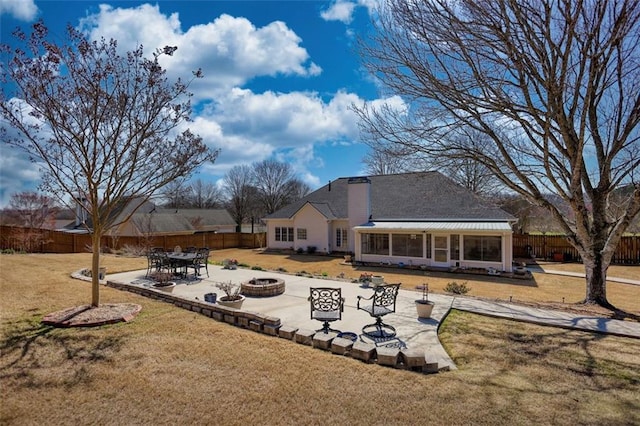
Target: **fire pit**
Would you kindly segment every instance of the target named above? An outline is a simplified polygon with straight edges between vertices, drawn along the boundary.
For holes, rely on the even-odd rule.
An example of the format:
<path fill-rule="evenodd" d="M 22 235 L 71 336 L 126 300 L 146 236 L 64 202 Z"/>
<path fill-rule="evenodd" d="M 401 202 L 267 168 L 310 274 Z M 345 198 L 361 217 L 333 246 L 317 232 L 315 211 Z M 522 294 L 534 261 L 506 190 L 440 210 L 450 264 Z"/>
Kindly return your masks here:
<path fill-rule="evenodd" d="M 241 293 L 246 296 L 253 297 L 268 297 L 283 294 L 285 290 L 285 284 L 284 280 L 275 278 L 254 278 L 241 284 Z"/>

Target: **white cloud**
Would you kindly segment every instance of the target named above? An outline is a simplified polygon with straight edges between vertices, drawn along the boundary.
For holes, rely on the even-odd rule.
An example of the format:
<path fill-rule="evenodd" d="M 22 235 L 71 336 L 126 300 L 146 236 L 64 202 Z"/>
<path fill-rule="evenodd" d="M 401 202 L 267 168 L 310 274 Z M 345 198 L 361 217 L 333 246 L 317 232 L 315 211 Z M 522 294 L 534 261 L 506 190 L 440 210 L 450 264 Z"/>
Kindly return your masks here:
<path fill-rule="evenodd" d="M 321 12 L 321 16 L 324 20 L 329 21 L 339 21 L 345 24 L 351 23 L 353 16 L 353 12 L 356 6 L 356 3 L 350 1 L 338 0 L 331 5 L 328 9 Z"/>
<path fill-rule="evenodd" d="M 223 14 L 210 23 L 193 26 L 183 33 L 177 12 L 168 16 L 161 13 L 158 6 L 144 5 L 134 8 L 124 9 L 101 5 L 99 13 L 82 19 L 79 27 L 94 39 L 101 37 L 118 39 L 120 49 L 131 50 L 139 44 L 143 45 L 147 54 L 166 45 L 178 46 L 178 49 L 172 58 L 165 58 L 161 63 L 172 76 L 190 77 L 192 71 L 201 68 L 205 77 L 194 82 L 191 88 L 197 98 L 212 97 L 221 89 L 244 85 L 248 81 L 257 76 L 295 75 L 300 76 L 316 76 L 323 70 L 316 64 L 309 61 L 309 53 L 299 44 L 303 41 L 280 20 L 258 28 L 245 18 Z"/>
<path fill-rule="evenodd" d="M 15 19 L 23 21 L 31 21 L 36 18 L 39 10 L 33 0 L 0 0 L 0 15 L 5 14 L 11 14 Z"/>
<path fill-rule="evenodd" d="M 221 153 L 215 165 L 205 171 L 215 174 L 221 174 L 237 164 L 246 164 L 263 160 L 275 154 L 280 161 L 288 161 L 302 175 L 309 175 L 306 169 L 310 166 L 323 167 L 323 160 L 315 155 L 314 149 L 316 145 L 336 142 L 352 143 L 358 139 L 357 117 L 350 108 L 353 103 L 359 104 L 363 102 L 356 94 L 339 92 L 326 102 L 315 93 L 301 92 L 284 93 L 266 92 L 257 94 L 247 89 L 235 88 L 216 99 L 216 103 L 208 105 L 190 125 L 191 130 L 202 136 L 205 142 L 213 148 L 221 148 Z M 314 179 L 307 179 L 308 184 L 315 183 Z"/>
<path fill-rule="evenodd" d="M 223 96 L 218 98 L 212 114 L 225 131 L 240 132 L 258 142 L 268 140 L 274 147 L 287 147 L 306 141 L 310 143 L 339 138 L 355 138 L 357 134 L 356 117 L 350 109 L 351 103 L 360 101 L 357 95 L 339 92 L 332 97 L 328 102 L 324 102 L 317 94 L 306 92 L 278 93 L 269 91 L 259 94 L 246 89 L 235 88 Z"/>
<path fill-rule="evenodd" d="M 395 95 L 388 98 L 378 99 L 368 102 L 369 105 L 374 109 L 379 110 L 384 107 L 399 112 L 404 113 L 408 112 L 409 107 L 406 103 L 399 95 Z"/>
<path fill-rule="evenodd" d="M 2 144 L 0 148 L 0 208 L 6 207 L 12 194 L 27 191 L 37 191 L 37 185 L 40 180 L 39 166 L 33 163 L 20 151 L 16 148 L 12 148 Z"/>
<path fill-rule="evenodd" d="M 320 15 L 323 20 L 330 21 L 339 21 L 347 25 L 351 23 L 353 19 L 353 14 L 357 6 L 366 8 L 369 15 L 373 16 L 375 12 L 381 5 L 384 0 L 359 0 L 355 1 L 343 0 L 335 0 L 328 9 L 322 11 Z"/>

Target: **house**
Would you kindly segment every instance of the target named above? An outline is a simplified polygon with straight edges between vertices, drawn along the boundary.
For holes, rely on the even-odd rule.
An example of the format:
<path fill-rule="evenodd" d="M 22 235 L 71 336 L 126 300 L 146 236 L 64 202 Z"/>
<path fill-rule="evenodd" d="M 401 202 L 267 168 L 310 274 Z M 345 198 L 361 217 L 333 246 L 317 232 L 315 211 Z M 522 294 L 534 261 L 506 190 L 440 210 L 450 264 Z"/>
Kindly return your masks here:
<path fill-rule="evenodd" d="M 104 234 L 108 236 L 181 235 L 189 235 L 198 232 L 235 232 L 235 222 L 226 209 L 186 209 L 164 208 L 158 207 L 152 202 L 133 197 L 125 200 L 119 205 L 114 208 L 112 213 L 114 226 Z M 69 232 L 88 232 L 86 228 L 91 228 L 91 219 L 86 217 L 86 213 L 82 208 L 77 208 L 75 221 L 67 226 L 63 230 Z M 135 213 L 131 214 L 135 209 Z"/>
<path fill-rule="evenodd" d="M 471 267 L 492 268 L 508 272 L 512 271 L 513 248 L 512 243 L 512 224 L 516 219 L 438 172 L 433 171 L 387 175 L 341 178 L 333 181 L 312 193 L 264 218 L 267 225 L 267 247 L 274 249 L 307 249 L 312 246 L 320 252 L 331 253 L 336 252 L 353 253 L 356 261 L 436 267 Z"/>
<path fill-rule="evenodd" d="M 180 215 L 187 219 L 197 231 L 213 231 L 221 233 L 235 232 L 236 228 L 236 224 L 234 219 L 226 209 L 166 209 L 169 214 Z"/>

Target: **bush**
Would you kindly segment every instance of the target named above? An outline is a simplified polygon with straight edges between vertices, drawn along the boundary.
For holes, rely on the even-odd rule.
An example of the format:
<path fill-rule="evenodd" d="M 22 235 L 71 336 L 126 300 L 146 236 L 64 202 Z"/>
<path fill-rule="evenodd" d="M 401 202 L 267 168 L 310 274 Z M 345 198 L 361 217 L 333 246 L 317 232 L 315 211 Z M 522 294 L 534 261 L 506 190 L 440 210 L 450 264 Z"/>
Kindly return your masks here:
<path fill-rule="evenodd" d="M 262 267 L 258 266 L 254 266 L 250 268 L 252 269 L 250 270 L 254 270 L 261 271 L 264 269 Z"/>
<path fill-rule="evenodd" d="M 449 293 L 458 294 L 464 294 L 468 293 L 471 289 L 472 288 L 467 287 L 467 282 L 462 282 L 464 283 L 459 284 L 455 281 L 448 283 L 445 288 L 445 291 Z"/>
<path fill-rule="evenodd" d="M 123 255 L 128 256 L 135 256 L 140 257 L 145 256 L 145 255 L 148 250 L 142 246 L 138 246 L 126 244 L 122 247 L 121 251 Z"/>
<path fill-rule="evenodd" d="M 317 248 L 318 247 L 312 246 L 308 246 L 307 249 L 307 253 L 310 254 L 314 254 L 316 252 Z"/>
<path fill-rule="evenodd" d="M 297 254 L 302 254 L 304 253 L 304 249 L 300 247 L 296 250 Z"/>

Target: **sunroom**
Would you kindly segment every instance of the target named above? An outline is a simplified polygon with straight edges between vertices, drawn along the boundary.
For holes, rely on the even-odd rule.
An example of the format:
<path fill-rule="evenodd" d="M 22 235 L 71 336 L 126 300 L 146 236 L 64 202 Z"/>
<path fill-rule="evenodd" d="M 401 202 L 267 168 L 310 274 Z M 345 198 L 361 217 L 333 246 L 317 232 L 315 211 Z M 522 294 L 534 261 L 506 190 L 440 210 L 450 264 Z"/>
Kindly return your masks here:
<path fill-rule="evenodd" d="M 355 257 L 356 261 L 388 264 L 414 266 L 424 265 L 429 267 L 442 268 L 458 267 L 465 268 L 492 268 L 499 271 L 511 272 L 513 251 L 512 244 L 512 225 L 507 221 L 466 222 L 462 221 L 398 222 L 385 222 L 375 221 L 353 228 L 355 233 Z"/>

